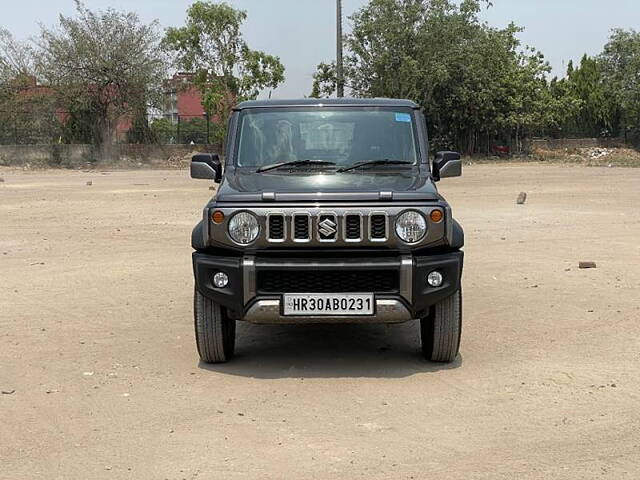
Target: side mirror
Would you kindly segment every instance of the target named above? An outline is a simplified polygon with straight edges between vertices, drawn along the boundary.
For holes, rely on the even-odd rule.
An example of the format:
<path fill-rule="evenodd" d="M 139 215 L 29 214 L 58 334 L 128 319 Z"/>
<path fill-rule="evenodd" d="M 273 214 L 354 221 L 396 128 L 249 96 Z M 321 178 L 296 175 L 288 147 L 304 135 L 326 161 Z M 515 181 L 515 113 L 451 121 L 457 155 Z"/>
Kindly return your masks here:
<path fill-rule="evenodd" d="M 433 162 L 432 171 L 432 176 L 435 181 L 439 181 L 441 178 L 462 176 L 462 167 L 461 156 L 458 152 L 442 151 L 437 153 Z"/>
<path fill-rule="evenodd" d="M 222 164 L 218 155 L 219 154 L 199 153 L 194 155 L 193 155 L 190 168 L 191 178 L 196 179 L 201 179 L 212 180 L 217 183 L 220 183 L 222 176 Z"/>

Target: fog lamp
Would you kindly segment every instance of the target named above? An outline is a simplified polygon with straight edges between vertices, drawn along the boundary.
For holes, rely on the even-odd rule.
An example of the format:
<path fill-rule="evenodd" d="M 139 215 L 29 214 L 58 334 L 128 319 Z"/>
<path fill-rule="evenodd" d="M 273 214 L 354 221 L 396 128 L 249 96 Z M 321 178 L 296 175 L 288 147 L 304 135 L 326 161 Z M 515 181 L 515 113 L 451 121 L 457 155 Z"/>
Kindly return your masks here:
<path fill-rule="evenodd" d="M 229 280 L 228 275 L 223 272 L 217 272 L 213 277 L 213 281 L 214 285 L 218 288 L 223 288 L 227 286 L 229 282 Z"/>
<path fill-rule="evenodd" d="M 437 271 L 433 271 L 428 275 L 427 280 L 428 284 L 433 287 L 439 287 L 442 285 L 443 281 L 443 277 L 441 273 Z"/>

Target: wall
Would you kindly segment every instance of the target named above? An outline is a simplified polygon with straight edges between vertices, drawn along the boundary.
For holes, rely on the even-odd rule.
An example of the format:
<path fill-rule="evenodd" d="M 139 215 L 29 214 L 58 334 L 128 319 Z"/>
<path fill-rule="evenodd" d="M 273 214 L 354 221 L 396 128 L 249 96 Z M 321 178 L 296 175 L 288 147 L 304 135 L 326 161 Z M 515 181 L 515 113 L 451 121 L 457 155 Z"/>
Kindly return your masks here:
<path fill-rule="evenodd" d="M 198 152 L 220 153 L 223 149 L 218 145 L 154 145 L 120 144 L 97 147 L 89 145 L 52 144 L 54 145 L 0 145 L 0 165 L 11 166 L 44 167 L 55 167 L 70 168 L 98 166 L 136 166 L 175 167 L 186 166 L 192 154 Z"/>

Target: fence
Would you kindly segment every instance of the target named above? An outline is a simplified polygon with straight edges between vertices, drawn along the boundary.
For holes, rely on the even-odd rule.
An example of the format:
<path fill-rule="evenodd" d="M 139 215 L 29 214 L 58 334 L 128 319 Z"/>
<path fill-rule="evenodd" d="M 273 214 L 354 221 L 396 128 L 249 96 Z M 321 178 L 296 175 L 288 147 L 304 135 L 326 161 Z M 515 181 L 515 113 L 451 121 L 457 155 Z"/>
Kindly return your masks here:
<path fill-rule="evenodd" d="M 41 112 L 0 110 L 0 145 L 19 145 L 82 144 L 98 143 L 99 134 L 92 122 L 64 111 L 45 111 Z M 151 114 L 141 120 L 130 116 L 124 116 L 105 128 L 114 133 L 116 142 L 122 144 L 220 144 L 224 136 L 224 126 L 212 120 L 207 115 Z"/>

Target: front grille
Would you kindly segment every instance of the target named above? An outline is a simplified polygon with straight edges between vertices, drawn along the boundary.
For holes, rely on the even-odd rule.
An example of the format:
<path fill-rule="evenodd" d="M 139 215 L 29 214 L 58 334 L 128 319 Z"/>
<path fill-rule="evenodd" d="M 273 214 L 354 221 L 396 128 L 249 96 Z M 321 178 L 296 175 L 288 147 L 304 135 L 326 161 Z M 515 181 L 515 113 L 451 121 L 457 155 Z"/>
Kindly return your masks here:
<path fill-rule="evenodd" d="M 386 216 L 382 214 L 375 214 L 371 216 L 371 224 L 370 229 L 371 238 L 378 240 L 385 239 L 387 234 L 386 231 Z"/>
<path fill-rule="evenodd" d="M 345 236 L 347 240 L 361 240 L 361 217 L 358 215 L 351 214 L 346 216 L 345 223 Z"/>
<path fill-rule="evenodd" d="M 284 215 L 270 215 L 269 218 L 269 240 L 284 240 Z"/>
<path fill-rule="evenodd" d="M 310 217 L 307 215 L 295 215 L 294 218 L 294 240 L 310 240 Z"/>
<path fill-rule="evenodd" d="M 339 215 L 332 212 L 320 212 L 320 214 L 313 214 L 302 211 L 288 213 L 270 213 L 266 221 L 265 235 L 267 243 L 282 244 L 286 242 L 308 243 L 313 242 L 331 243 L 336 242 L 356 243 L 367 242 L 385 242 L 389 239 L 392 220 L 382 212 L 371 213 L 347 212 L 343 215 Z"/>
<path fill-rule="evenodd" d="M 329 270 L 303 271 L 294 270 L 286 271 L 278 271 L 266 270 L 257 272 L 257 291 L 262 294 L 303 293 L 393 293 L 398 292 L 399 284 L 399 273 L 395 270 L 369 270 L 365 271 L 351 270 L 327 271 Z"/>

